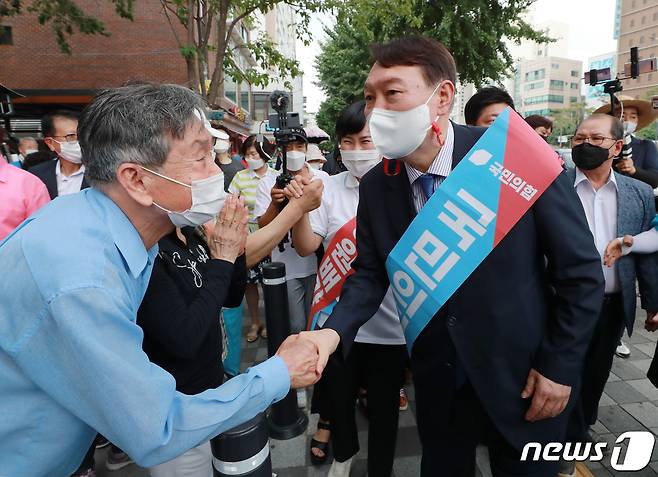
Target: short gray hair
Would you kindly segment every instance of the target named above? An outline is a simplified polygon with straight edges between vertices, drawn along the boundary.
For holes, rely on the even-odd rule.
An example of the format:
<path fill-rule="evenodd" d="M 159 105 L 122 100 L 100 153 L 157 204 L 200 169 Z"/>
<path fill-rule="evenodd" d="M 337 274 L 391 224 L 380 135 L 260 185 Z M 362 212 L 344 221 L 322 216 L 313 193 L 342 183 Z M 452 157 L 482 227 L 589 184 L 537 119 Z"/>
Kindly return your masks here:
<path fill-rule="evenodd" d="M 32 137 L 23 137 L 19 139 L 19 146 L 22 146 L 27 143 L 33 144 L 38 146 L 38 143 L 36 139 Z"/>
<path fill-rule="evenodd" d="M 610 122 L 610 133 L 614 139 L 619 140 L 624 138 L 624 127 L 622 122 L 619 118 L 606 114 L 600 113 L 596 113 L 589 116 L 579 123 L 576 129 L 577 132 L 581 125 L 589 120 L 594 119 L 608 119 Z"/>
<path fill-rule="evenodd" d="M 149 167 L 159 167 L 164 163 L 170 150 L 170 140 L 182 138 L 187 127 L 195 122 L 201 122 L 195 115 L 195 110 L 203 111 L 206 105 L 204 100 L 196 93 L 182 86 L 170 84 L 147 84 L 141 83 L 105 90 L 96 96 L 83 112 L 79 120 L 78 133 L 87 178 L 93 184 L 112 183 L 116 178 L 116 172 L 121 163 L 130 162 Z"/>

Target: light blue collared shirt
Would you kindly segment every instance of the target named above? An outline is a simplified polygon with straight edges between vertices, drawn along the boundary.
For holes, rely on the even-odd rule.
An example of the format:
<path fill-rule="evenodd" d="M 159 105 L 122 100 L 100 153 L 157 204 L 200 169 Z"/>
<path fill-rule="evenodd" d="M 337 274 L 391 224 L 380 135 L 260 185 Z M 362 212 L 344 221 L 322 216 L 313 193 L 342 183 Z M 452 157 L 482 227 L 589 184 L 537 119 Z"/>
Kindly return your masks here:
<path fill-rule="evenodd" d="M 137 231 L 119 207 L 99 190 L 88 189 L 76 194 L 58 198 L 29 218 L 0 245 L 0 453 L 0 476 L 65 477 L 75 471 L 98 431 L 126 452 L 139 464 L 147 467 L 169 460 L 252 417 L 286 395 L 290 384 L 286 364 L 275 356 L 220 386 L 192 397 L 176 391 L 174 377 L 151 362 L 142 350 L 143 332 L 134 321 L 149 280 L 158 246 L 147 251 Z"/>

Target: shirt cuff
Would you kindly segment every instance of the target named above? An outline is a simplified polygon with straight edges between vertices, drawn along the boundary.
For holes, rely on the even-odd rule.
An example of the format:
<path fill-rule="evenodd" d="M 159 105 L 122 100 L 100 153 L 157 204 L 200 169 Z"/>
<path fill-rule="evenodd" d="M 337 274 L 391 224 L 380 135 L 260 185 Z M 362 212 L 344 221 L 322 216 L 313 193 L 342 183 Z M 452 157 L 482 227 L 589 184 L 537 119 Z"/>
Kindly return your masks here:
<path fill-rule="evenodd" d="M 265 380 L 264 390 L 265 394 L 265 399 L 267 403 L 274 403 L 284 398 L 288 393 L 290 389 L 290 378 L 287 366 L 282 358 L 278 356 L 274 356 L 250 369 L 250 370 Z"/>

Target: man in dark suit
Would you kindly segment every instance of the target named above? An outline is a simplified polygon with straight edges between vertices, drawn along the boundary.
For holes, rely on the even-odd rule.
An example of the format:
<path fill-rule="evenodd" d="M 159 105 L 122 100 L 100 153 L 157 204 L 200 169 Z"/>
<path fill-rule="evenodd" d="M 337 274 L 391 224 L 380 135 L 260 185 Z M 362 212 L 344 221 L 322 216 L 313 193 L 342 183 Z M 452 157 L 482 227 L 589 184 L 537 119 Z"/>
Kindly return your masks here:
<path fill-rule="evenodd" d="M 601 306 L 604 291 L 601 264 L 581 206 L 570 182 L 563 172 L 430 321 L 413 345 L 411 356 L 417 399 L 417 420 L 423 448 L 422 477 L 473 475 L 477 443 L 488 444 L 493 475 L 521 475 L 554 476 L 558 467 L 553 462 L 521 462 L 521 450 L 526 443 L 560 441 L 565 430 L 567 413 L 578 391 L 583 358 Z M 373 49 L 374 64 L 365 85 L 366 113 L 371 114 L 370 131 L 378 149 L 385 157 L 400 159 L 399 168 L 378 165 L 361 181 L 357 225 L 357 257 L 338 304 L 322 330 L 302 333 L 302 338 L 314 341 L 320 354 L 318 371 L 340 342 L 343 354 L 347 353 L 357 330 L 376 312 L 390 283 L 384 266 L 387 257 L 432 192 L 426 190 L 426 181 L 436 189 L 485 131 L 480 128 L 455 125 L 448 120 L 454 98 L 455 62 L 442 44 L 424 37 L 399 38 Z M 381 134 L 381 119 L 390 126 L 390 137 Z"/>
<path fill-rule="evenodd" d="M 613 171 L 613 160 L 619 153 L 623 145 L 624 129 L 618 118 L 602 114 L 594 114 L 581 123 L 572 139 L 572 157 L 577 168 L 570 170 L 567 174 L 581 201 L 596 246 L 603 260 L 607 245 L 616 238 L 628 235 L 636 235 L 650 229 L 656 214 L 651 186 Z M 647 317 L 653 316 L 658 309 L 658 262 L 656 254 L 645 255 L 636 254 L 623 257 L 612 266 L 603 267 L 605 283 L 605 295 L 601 312 L 585 360 L 580 401 L 576 406 L 572 415 L 566 440 L 571 442 L 590 441 L 588 428 L 596 422 L 600 400 L 610 372 L 619 337 L 625 328 L 631 336 L 635 320 L 637 292 L 635 283 L 639 283 L 643 308 L 647 311 Z M 575 462 L 564 462 L 561 475 L 575 475 Z"/>
<path fill-rule="evenodd" d="M 51 151 L 57 155 L 57 160 L 48 161 L 30 168 L 28 171 L 40 178 L 45 184 L 52 200 L 60 195 L 65 195 L 75 193 L 89 186 L 84 178 L 84 166 L 82 162 L 82 153 L 77 138 L 78 114 L 72 111 L 59 111 L 46 115 L 42 120 L 42 130 L 45 137 L 45 143 Z"/>

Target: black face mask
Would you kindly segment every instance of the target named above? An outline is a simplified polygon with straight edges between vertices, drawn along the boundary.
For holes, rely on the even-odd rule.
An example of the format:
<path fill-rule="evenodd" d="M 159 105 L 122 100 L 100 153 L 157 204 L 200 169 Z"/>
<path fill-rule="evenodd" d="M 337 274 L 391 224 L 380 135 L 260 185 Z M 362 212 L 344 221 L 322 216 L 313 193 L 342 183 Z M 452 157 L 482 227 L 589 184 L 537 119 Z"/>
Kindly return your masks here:
<path fill-rule="evenodd" d="M 590 170 L 595 169 L 603 164 L 608 158 L 608 153 L 609 149 L 592 145 L 584 141 L 583 143 L 572 148 L 572 158 L 575 165 L 582 170 Z"/>

